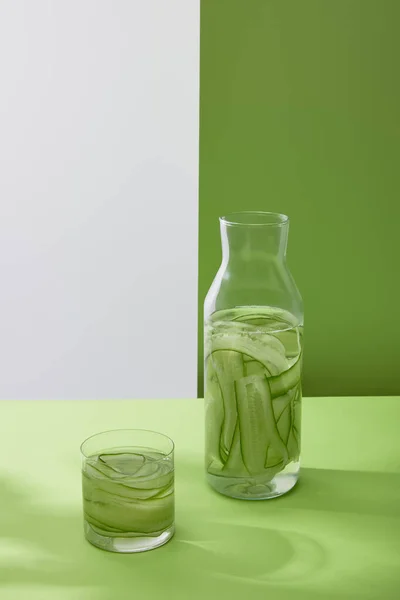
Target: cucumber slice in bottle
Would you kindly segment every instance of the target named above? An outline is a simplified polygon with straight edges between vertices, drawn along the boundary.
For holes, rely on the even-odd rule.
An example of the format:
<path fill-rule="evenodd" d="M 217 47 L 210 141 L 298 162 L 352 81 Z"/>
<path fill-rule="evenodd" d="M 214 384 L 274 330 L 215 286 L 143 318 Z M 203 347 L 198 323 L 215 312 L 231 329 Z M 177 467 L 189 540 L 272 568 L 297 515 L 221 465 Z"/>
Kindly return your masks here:
<path fill-rule="evenodd" d="M 206 444 L 206 461 L 209 465 L 212 461 L 214 464 L 213 468 L 221 470 L 228 456 L 228 450 L 222 443 L 222 430 L 225 418 L 224 403 L 221 388 L 211 358 L 209 358 L 206 364 L 206 385 L 205 408 Z"/>
<path fill-rule="evenodd" d="M 253 315 L 242 315 L 233 319 L 233 322 L 239 322 L 255 326 L 268 327 L 270 323 L 270 319 L 268 317 L 260 315 L 255 314 Z"/>
<path fill-rule="evenodd" d="M 210 483 L 218 490 L 236 497 L 262 498 L 272 494 L 277 484 L 272 480 L 293 461 L 298 462 L 300 449 L 301 373 L 302 326 L 294 315 L 276 307 L 244 306 L 215 312 L 206 323 L 205 355 L 206 359 L 206 462 Z M 216 373 L 218 385 L 212 375 Z M 288 469 L 285 474 L 291 475 L 292 471 Z M 299 467 L 295 463 L 293 473 Z M 207 376 L 209 363 L 212 367 Z"/>
<path fill-rule="evenodd" d="M 232 309 L 226 309 L 218 311 L 211 316 L 211 322 L 220 322 L 221 321 L 225 323 L 236 322 L 250 322 L 258 319 L 263 320 L 268 327 L 276 321 L 280 323 L 279 327 L 298 327 L 298 322 L 296 317 L 289 312 L 283 309 L 276 307 L 245 306 Z"/>
<path fill-rule="evenodd" d="M 245 376 L 256 375 L 263 377 L 265 375 L 269 377 L 271 375 L 270 373 L 266 368 L 266 367 L 259 362 L 254 360 L 249 360 L 251 361 L 247 361 L 244 365 Z"/>
<path fill-rule="evenodd" d="M 230 351 L 239 354 L 244 354 L 263 364 L 272 375 L 277 375 L 288 368 L 288 362 L 285 356 L 285 350 L 283 346 L 274 336 L 266 334 L 261 339 L 247 335 L 226 336 L 222 334 L 213 336 L 211 347 L 213 356 L 219 351 Z"/>
<path fill-rule="evenodd" d="M 285 354 L 286 358 L 290 359 L 297 358 L 301 351 L 301 341 L 300 334 L 298 329 L 290 329 L 288 330 L 278 331 L 273 334 L 277 339 L 281 342 L 285 349 Z"/>
<path fill-rule="evenodd" d="M 276 422 L 279 420 L 282 414 L 286 408 L 290 405 L 294 398 L 294 394 L 292 390 L 289 390 L 287 394 L 273 398 L 272 404 Z"/>
<path fill-rule="evenodd" d="M 231 475 L 236 477 L 249 475 L 249 471 L 246 467 L 243 457 L 241 445 L 241 436 L 240 431 L 239 422 L 237 422 L 235 428 L 232 444 L 229 452 L 229 456 L 223 470 L 223 475 Z"/>
<path fill-rule="evenodd" d="M 285 465 L 284 460 L 280 451 L 272 445 L 267 448 L 267 453 L 265 463 L 265 468 L 270 472 L 276 473 L 280 471 Z"/>
<path fill-rule="evenodd" d="M 300 435 L 301 413 L 302 406 L 301 404 L 302 398 L 302 394 L 301 385 L 298 385 L 295 396 L 293 404 L 293 420 L 292 418 L 293 426 L 292 424 L 293 433 L 295 437 L 300 451 Z"/>
<path fill-rule="evenodd" d="M 251 376 L 236 382 L 237 397 L 243 461 L 250 474 L 258 475 L 264 470 L 268 447 L 271 446 L 284 463 L 287 458 L 287 449 L 278 432 L 272 405 L 272 399 L 268 381 L 265 377 Z"/>
<path fill-rule="evenodd" d="M 277 429 L 280 437 L 286 446 L 288 441 L 288 440 L 291 429 L 291 406 L 290 401 L 282 412 L 280 416 L 277 420 Z"/>
<path fill-rule="evenodd" d="M 258 361 L 254 361 L 254 358 L 246 355 L 244 353 L 243 358 L 243 362 L 245 366 L 247 362 L 256 362 Z"/>
<path fill-rule="evenodd" d="M 272 397 L 274 398 L 285 394 L 300 383 L 301 373 L 301 354 L 296 362 L 288 369 L 283 371 L 282 373 L 276 376 L 272 375 L 269 379 L 269 384 L 271 391 Z"/>
<path fill-rule="evenodd" d="M 299 446 L 296 438 L 294 432 L 293 428 L 291 428 L 289 435 L 288 442 L 287 444 L 289 460 L 293 460 L 294 461 L 299 459 Z"/>
<path fill-rule="evenodd" d="M 222 426 L 221 445 L 222 452 L 228 453 L 231 447 L 235 430 L 237 415 L 236 399 L 234 381 L 243 377 L 244 371 L 242 356 L 237 352 L 226 351 L 222 350 L 212 354 L 212 362 L 217 375 L 223 401 L 224 413 L 224 421 Z"/>

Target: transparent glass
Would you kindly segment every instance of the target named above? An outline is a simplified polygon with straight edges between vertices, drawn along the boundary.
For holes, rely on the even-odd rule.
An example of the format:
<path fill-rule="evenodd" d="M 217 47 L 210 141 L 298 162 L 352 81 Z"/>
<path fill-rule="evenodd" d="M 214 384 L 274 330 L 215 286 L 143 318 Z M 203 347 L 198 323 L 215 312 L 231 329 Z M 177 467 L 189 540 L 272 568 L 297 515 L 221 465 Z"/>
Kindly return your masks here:
<path fill-rule="evenodd" d="M 105 550 L 123 553 L 140 552 L 158 547 L 169 541 L 174 533 L 174 445 L 171 439 L 164 435 L 153 431 L 128 429 L 101 432 L 85 440 L 81 446 L 84 529 L 86 539 L 94 545 Z"/>
<path fill-rule="evenodd" d="M 205 360 L 204 377 L 206 420 L 206 464 L 207 480 L 216 491 L 232 497 L 246 499 L 265 499 L 283 495 L 297 483 L 300 464 L 302 339 L 303 335 L 303 303 L 299 292 L 286 264 L 286 255 L 289 221 L 286 215 L 264 212 L 240 212 L 220 218 L 222 245 L 222 262 L 205 300 Z"/>

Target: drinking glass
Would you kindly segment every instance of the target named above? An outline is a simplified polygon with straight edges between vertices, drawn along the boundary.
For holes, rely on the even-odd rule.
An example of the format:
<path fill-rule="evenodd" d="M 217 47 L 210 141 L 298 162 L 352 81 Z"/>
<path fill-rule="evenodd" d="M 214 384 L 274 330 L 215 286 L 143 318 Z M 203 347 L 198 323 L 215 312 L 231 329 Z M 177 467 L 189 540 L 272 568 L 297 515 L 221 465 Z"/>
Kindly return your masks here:
<path fill-rule="evenodd" d="M 125 553 L 140 552 L 158 547 L 169 541 L 174 533 L 174 442 L 163 434 L 146 430 L 122 429 L 102 432 L 89 437 L 81 444 L 84 529 L 86 539 L 95 546 L 109 551 Z"/>

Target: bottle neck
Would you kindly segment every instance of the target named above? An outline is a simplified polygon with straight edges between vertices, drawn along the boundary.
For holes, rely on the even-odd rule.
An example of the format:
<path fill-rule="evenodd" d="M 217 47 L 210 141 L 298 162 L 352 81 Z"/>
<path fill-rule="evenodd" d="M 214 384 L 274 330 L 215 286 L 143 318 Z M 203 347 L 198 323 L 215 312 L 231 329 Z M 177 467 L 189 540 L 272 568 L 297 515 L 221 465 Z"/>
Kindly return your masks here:
<path fill-rule="evenodd" d="M 277 262 L 285 260 L 287 244 L 288 230 L 288 222 L 282 223 L 264 225 L 260 224 L 231 224 L 221 219 L 222 262 L 226 265 L 235 262 L 246 263 L 249 265 L 257 263 L 261 261 Z"/>

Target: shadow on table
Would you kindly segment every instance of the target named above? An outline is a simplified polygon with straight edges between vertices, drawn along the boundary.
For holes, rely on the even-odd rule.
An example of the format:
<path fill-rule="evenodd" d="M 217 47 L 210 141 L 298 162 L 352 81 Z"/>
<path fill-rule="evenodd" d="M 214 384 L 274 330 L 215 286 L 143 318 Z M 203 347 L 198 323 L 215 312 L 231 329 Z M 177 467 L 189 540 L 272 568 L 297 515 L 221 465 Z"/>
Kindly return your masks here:
<path fill-rule="evenodd" d="M 247 501 L 225 498 L 210 488 L 205 482 L 205 477 L 202 465 L 182 462 L 179 466 L 180 475 L 185 481 L 185 489 L 189 488 L 191 495 L 204 493 L 201 488 L 207 485 L 208 493 L 216 500 L 225 503 L 225 507 L 229 505 L 243 506 L 242 511 L 258 511 L 267 513 L 273 508 L 289 508 L 313 511 L 325 511 L 339 513 L 350 513 L 400 518 L 400 473 L 392 473 L 302 468 L 299 482 L 290 492 L 281 497 L 265 501 Z"/>
<path fill-rule="evenodd" d="M 332 585 L 330 573 L 331 553 L 313 524 L 318 515 L 342 515 L 364 515 L 361 527 L 368 527 L 374 519 L 383 524 L 385 519 L 399 519 L 400 493 L 400 475 L 358 472 L 303 469 L 301 482 L 295 490 L 280 499 L 264 502 L 237 501 L 220 496 L 205 486 L 202 465 L 192 462 L 180 461 L 177 483 L 177 532 L 172 541 L 164 547 L 151 552 L 133 555 L 118 555 L 101 551 L 93 547 L 83 539 L 81 515 L 64 509 L 49 509 L 31 504 L 28 492 L 4 479 L 0 480 L 0 598 L 5 585 L 54 586 L 70 591 L 71 600 L 76 598 L 75 590 L 84 590 L 79 597 L 100 600 L 132 598 L 134 593 L 150 598 L 161 596 L 178 600 L 246 596 L 251 600 L 264 600 L 269 593 L 279 600 L 334 600 L 346 597 L 342 588 Z M 392 593 L 400 583 L 399 571 L 389 568 L 379 579 L 380 596 L 372 586 L 369 592 L 352 590 L 351 597 L 392 599 L 398 596 Z M 303 521 L 302 527 L 293 526 L 297 518 Z"/>

